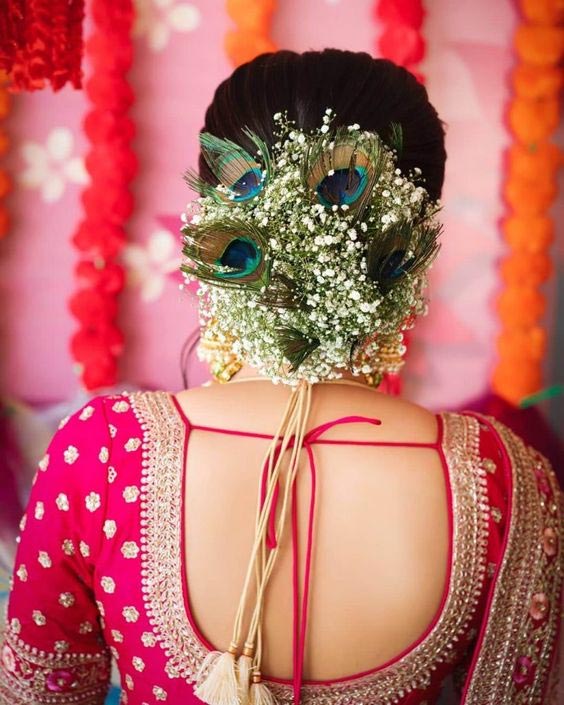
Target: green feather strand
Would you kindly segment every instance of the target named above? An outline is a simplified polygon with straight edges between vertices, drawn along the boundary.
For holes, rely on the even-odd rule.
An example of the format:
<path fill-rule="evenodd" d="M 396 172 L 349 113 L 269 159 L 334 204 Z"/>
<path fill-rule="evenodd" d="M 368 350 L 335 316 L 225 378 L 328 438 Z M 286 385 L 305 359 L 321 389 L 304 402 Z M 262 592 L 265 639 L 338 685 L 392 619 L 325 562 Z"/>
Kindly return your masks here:
<path fill-rule="evenodd" d="M 292 326 L 283 326 L 277 329 L 278 338 L 286 358 L 290 363 L 290 371 L 295 372 L 303 363 L 320 345 L 320 340 L 316 338 L 312 338 Z"/>

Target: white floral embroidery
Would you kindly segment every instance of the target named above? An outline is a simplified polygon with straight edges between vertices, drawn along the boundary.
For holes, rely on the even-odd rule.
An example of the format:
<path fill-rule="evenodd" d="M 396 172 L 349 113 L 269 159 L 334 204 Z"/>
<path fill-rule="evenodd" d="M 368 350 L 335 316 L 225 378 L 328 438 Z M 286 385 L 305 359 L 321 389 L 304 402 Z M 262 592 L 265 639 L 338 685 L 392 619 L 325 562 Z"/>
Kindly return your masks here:
<path fill-rule="evenodd" d="M 103 576 L 101 579 L 101 585 L 104 591 L 111 594 L 115 592 L 115 588 L 116 586 L 115 582 L 111 577 L 107 576 Z"/>
<path fill-rule="evenodd" d="M 44 626 L 46 623 L 46 618 L 42 612 L 38 610 L 34 610 L 32 613 L 32 618 L 36 625 L 39 626 Z"/>
<path fill-rule="evenodd" d="M 49 464 L 49 460 L 50 458 L 49 453 L 46 453 L 38 463 L 38 466 L 41 471 L 45 471 L 47 468 Z"/>
<path fill-rule="evenodd" d="M 156 699 L 160 701 L 165 701 L 167 698 L 167 693 L 162 687 L 158 686 L 154 686 L 153 689 L 153 695 L 154 693 Z"/>
<path fill-rule="evenodd" d="M 149 647 L 155 646 L 157 642 L 156 636 L 153 633 L 149 632 L 143 632 L 141 639 L 144 646 Z"/>
<path fill-rule="evenodd" d="M 117 476 L 117 472 L 113 466 L 109 466 L 108 469 L 108 475 L 107 473 L 108 481 L 109 483 L 113 483 Z"/>
<path fill-rule="evenodd" d="M 100 449 L 98 457 L 100 461 L 100 462 L 105 463 L 108 461 L 109 457 L 109 451 L 107 447 L 104 446 Z"/>
<path fill-rule="evenodd" d="M 142 672 L 145 668 L 145 663 L 142 658 L 136 656 L 132 658 L 132 663 L 134 667 L 137 671 Z"/>
<path fill-rule="evenodd" d="M 164 290 L 168 275 L 178 270 L 182 259 L 176 256 L 177 244 L 175 239 L 169 231 L 163 229 L 153 233 L 145 246 L 137 244 L 129 244 L 125 246 L 122 256 L 128 269 L 128 284 L 140 287 L 141 300 L 148 302 L 155 301 L 160 297 Z"/>
<path fill-rule="evenodd" d="M 182 32 L 189 32 L 194 30 L 199 26 L 201 19 L 200 10 L 194 5 L 187 2 L 176 2 L 176 0 L 136 0 L 136 21 L 134 29 L 135 36 L 146 36 L 150 49 L 155 52 L 159 52 L 165 48 L 173 31 Z"/>
<path fill-rule="evenodd" d="M 135 502 L 138 498 L 140 491 L 137 486 L 127 486 L 123 491 L 123 497 L 127 503 L 131 503 Z"/>
<path fill-rule="evenodd" d="M 21 630 L 21 624 L 19 619 L 14 617 L 15 618 L 11 618 L 10 623 L 10 627 L 14 634 L 19 634 Z"/>
<path fill-rule="evenodd" d="M 103 531 L 108 539 L 113 538 L 116 532 L 117 528 L 116 522 L 113 520 L 105 520 L 103 527 Z"/>
<path fill-rule="evenodd" d="M 108 424 L 108 427 L 111 438 L 115 438 L 116 434 L 117 434 L 117 430 L 116 426 L 112 424 Z"/>
<path fill-rule="evenodd" d="M 102 602 L 98 600 L 96 600 L 96 604 L 98 609 L 99 614 L 103 617 L 105 617 L 105 611 L 104 606 Z"/>
<path fill-rule="evenodd" d="M 45 145 L 32 141 L 25 141 L 21 148 L 21 153 L 26 165 L 19 178 L 20 183 L 27 188 L 40 190 L 43 201 L 49 203 L 59 200 L 63 195 L 68 182 L 83 184 L 88 183 L 88 175 L 85 169 L 83 157 L 72 156 L 74 145 L 74 137 L 72 131 L 65 127 L 59 127 L 52 130 L 47 137 Z"/>
<path fill-rule="evenodd" d="M 75 547 L 73 541 L 70 539 L 65 539 L 62 544 L 62 548 L 63 552 L 67 555 L 70 556 L 74 555 L 75 551 Z"/>
<path fill-rule="evenodd" d="M 79 419 L 83 421 L 90 419 L 93 414 L 95 410 L 93 406 L 89 405 L 83 409 L 79 416 Z"/>
<path fill-rule="evenodd" d="M 63 493 L 59 493 L 56 499 L 56 503 L 59 510 L 64 511 L 69 511 L 69 501 L 67 495 Z"/>
<path fill-rule="evenodd" d="M 137 450 L 140 446 L 142 442 L 140 438 L 131 438 L 125 443 L 124 447 L 127 452 L 131 452 Z"/>
<path fill-rule="evenodd" d="M 90 555 L 90 548 L 88 544 L 83 541 L 80 541 L 79 548 L 80 552 L 83 557 L 89 557 Z"/>
<path fill-rule="evenodd" d="M 123 543 L 121 549 L 122 555 L 126 558 L 136 558 L 138 555 L 140 549 L 136 542 L 132 541 L 127 541 Z"/>
<path fill-rule="evenodd" d="M 19 528 L 22 532 L 23 531 L 26 525 L 27 518 L 27 514 L 23 514 L 20 520 L 19 524 Z"/>
<path fill-rule="evenodd" d="M 41 501 L 37 501 L 35 506 L 35 510 L 34 515 L 36 519 L 40 520 L 43 518 L 45 509 L 44 507 L 44 503 Z"/>
<path fill-rule="evenodd" d="M 69 420 L 70 419 L 70 415 L 66 415 L 68 416 L 63 417 L 60 422 L 59 421 L 58 428 L 59 430 L 63 428 Z"/>
<path fill-rule="evenodd" d="M 63 653 L 67 651 L 70 647 L 70 646 L 69 642 L 63 640 L 59 640 L 54 642 L 54 648 L 55 652 L 59 653 Z"/>
<path fill-rule="evenodd" d="M 89 621 L 83 621 L 79 626 L 79 632 L 80 634 L 84 634 L 91 633 L 93 630 L 93 626 L 91 622 Z"/>
<path fill-rule="evenodd" d="M 64 452 L 64 458 L 65 462 L 69 464 L 73 464 L 77 459 L 79 455 L 78 449 L 73 445 L 69 445 L 67 449 Z"/>
<path fill-rule="evenodd" d="M 97 493 L 92 491 L 86 496 L 85 501 L 86 506 L 89 511 L 92 512 L 96 511 L 101 505 L 100 495 Z"/>
<path fill-rule="evenodd" d="M 49 555 L 46 551 L 39 551 L 38 556 L 38 561 L 44 568 L 48 568 L 52 567 L 52 563 L 51 559 Z"/>
<path fill-rule="evenodd" d="M 122 643 L 123 641 L 123 635 L 120 630 L 112 629 L 111 632 L 112 638 L 118 643 Z"/>
<path fill-rule="evenodd" d="M 123 608 L 122 613 L 123 616 L 127 622 L 137 622 L 139 617 L 139 613 L 137 609 L 133 606 L 127 606 Z"/>
<path fill-rule="evenodd" d="M 16 572 L 16 574 L 21 581 L 23 582 L 27 581 L 28 575 L 27 570 L 25 564 L 21 564 Z"/>
<path fill-rule="evenodd" d="M 117 413 L 122 413 L 126 412 L 129 408 L 129 406 L 128 402 L 121 400 L 122 401 L 115 402 L 112 407 L 112 410 Z"/>
<path fill-rule="evenodd" d="M 72 606 L 75 602 L 75 598 L 73 594 L 69 592 L 64 592 L 59 595 L 59 602 L 62 606 L 67 607 Z"/>
<path fill-rule="evenodd" d="M 110 651 L 113 657 L 116 661 L 119 660 L 119 653 L 116 648 L 112 645 L 110 645 Z"/>
<path fill-rule="evenodd" d="M 126 674 L 125 677 L 125 682 L 128 689 L 131 690 L 134 688 L 134 683 L 132 677 L 131 678 L 130 674 Z"/>

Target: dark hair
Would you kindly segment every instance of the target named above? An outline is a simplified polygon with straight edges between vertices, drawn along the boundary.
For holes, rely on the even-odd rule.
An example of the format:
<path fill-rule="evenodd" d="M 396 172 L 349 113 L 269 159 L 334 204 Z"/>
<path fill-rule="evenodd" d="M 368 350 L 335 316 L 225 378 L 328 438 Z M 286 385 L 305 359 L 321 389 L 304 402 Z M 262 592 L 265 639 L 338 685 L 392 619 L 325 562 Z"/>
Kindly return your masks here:
<path fill-rule="evenodd" d="M 308 51 L 301 54 L 285 50 L 261 55 L 239 67 L 219 85 L 206 112 L 203 130 L 216 136 L 233 140 L 249 151 L 256 149 L 241 129 L 247 126 L 271 146 L 275 140 L 273 114 L 285 111 L 301 130 L 309 131 L 320 126 L 326 108 L 331 107 L 337 115 L 333 126 L 357 124 L 363 129 L 378 133 L 387 143 L 391 121 L 400 123 L 403 131 L 403 147 L 398 166 L 406 174 L 415 166 L 421 169 L 425 187 L 433 201 L 441 196 L 446 158 L 444 143 L 444 124 L 429 101 L 426 89 L 410 72 L 386 59 L 377 59 L 363 52 L 326 49 L 322 51 Z M 201 176 L 213 183 L 213 176 L 200 153 L 199 167 Z"/>

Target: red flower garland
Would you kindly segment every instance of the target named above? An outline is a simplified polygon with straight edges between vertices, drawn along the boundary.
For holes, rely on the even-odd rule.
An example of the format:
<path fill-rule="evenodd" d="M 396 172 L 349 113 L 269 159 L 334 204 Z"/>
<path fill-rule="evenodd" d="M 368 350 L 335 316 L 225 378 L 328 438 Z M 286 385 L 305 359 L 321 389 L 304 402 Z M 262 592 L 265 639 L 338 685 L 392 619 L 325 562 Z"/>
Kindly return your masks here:
<path fill-rule="evenodd" d="M 418 69 L 418 65 L 424 57 L 425 49 L 425 42 L 421 34 L 421 29 L 425 14 L 421 0 L 378 0 L 374 7 L 374 17 L 385 25 L 377 43 L 377 48 L 382 57 L 391 60 L 407 69 L 417 77 L 419 81 L 423 82 L 423 76 Z"/>
<path fill-rule="evenodd" d="M 136 172 L 137 161 L 130 147 L 134 134 L 134 125 L 127 115 L 135 96 L 125 77 L 132 63 L 131 31 L 134 14 L 132 0 L 92 0 L 92 8 L 95 30 L 85 45 L 92 67 L 92 75 L 86 83 L 86 92 L 93 105 L 84 122 L 84 129 L 92 144 L 86 158 L 86 166 L 92 181 L 82 194 L 85 216 L 73 237 L 73 242 L 83 255 L 75 270 L 80 287 L 70 300 L 69 307 L 82 326 L 71 338 L 70 347 L 83 383 L 88 390 L 111 386 L 117 382 L 117 361 L 123 350 L 124 339 L 115 322 L 118 310 L 117 297 L 125 282 L 124 271 L 118 260 L 126 238 L 124 226 L 133 209 L 133 199 L 128 186 Z"/>
<path fill-rule="evenodd" d="M 425 41 L 421 34 L 421 29 L 425 14 L 421 0 L 377 0 L 373 8 L 373 14 L 376 21 L 384 25 L 383 31 L 377 41 L 377 51 L 378 55 L 406 68 L 423 84 L 424 76 L 418 69 L 418 65 L 424 57 L 425 49 Z M 396 374 L 386 374 L 384 378 L 383 387 L 389 394 L 400 395 L 402 387 L 400 375 Z M 409 334 L 404 332 L 404 342 L 407 348 L 409 342 Z"/>
<path fill-rule="evenodd" d="M 5 205 L 4 201 L 10 190 L 12 185 L 10 177 L 5 169 L 0 168 L 0 239 L 6 236 L 10 225 L 8 211 Z M 5 120 L 9 113 L 10 109 L 10 96 L 8 90 L 8 79 L 4 72 L 0 71 L 0 122 Z M 3 157 L 9 148 L 9 141 L 6 132 L 2 126 L 0 126 L 0 157 Z"/>
<path fill-rule="evenodd" d="M 14 90 L 33 90 L 42 89 L 50 82 L 54 90 L 58 90 L 69 81 L 76 88 L 81 88 L 82 26 L 84 11 L 84 0 L 5 0 L 0 9 L 0 67 L 11 75 L 13 82 L 12 86 Z"/>

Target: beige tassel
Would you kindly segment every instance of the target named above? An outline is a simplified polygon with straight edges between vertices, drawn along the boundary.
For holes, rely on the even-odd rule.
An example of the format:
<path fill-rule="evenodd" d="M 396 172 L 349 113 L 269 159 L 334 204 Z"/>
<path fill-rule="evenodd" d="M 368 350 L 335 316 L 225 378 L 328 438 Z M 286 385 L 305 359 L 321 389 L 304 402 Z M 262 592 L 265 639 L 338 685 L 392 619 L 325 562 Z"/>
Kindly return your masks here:
<path fill-rule="evenodd" d="M 238 685 L 236 671 L 236 646 L 232 643 L 227 651 L 217 656 L 217 652 L 211 652 L 204 661 L 212 664 L 207 676 L 201 680 L 194 690 L 196 696 L 209 705 L 239 705 Z"/>
<path fill-rule="evenodd" d="M 250 705 L 277 705 L 277 701 L 276 698 L 272 692 L 261 680 L 260 672 L 253 675 L 253 681 L 250 687 Z"/>
<path fill-rule="evenodd" d="M 253 657 L 253 648 L 249 648 L 246 643 L 242 653 L 237 662 L 237 672 L 239 697 L 241 705 L 248 705 L 249 701 L 249 691 L 252 671 Z"/>

